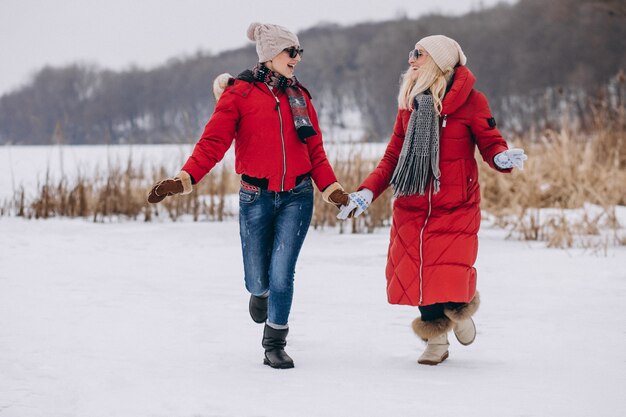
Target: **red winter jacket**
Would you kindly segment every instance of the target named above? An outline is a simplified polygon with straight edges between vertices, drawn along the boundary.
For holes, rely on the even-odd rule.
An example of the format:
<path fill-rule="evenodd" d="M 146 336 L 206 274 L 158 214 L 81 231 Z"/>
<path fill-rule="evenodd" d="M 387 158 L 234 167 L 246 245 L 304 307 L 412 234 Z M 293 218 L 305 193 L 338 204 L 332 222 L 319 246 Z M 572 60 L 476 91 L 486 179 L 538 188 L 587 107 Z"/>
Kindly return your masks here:
<path fill-rule="evenodd" d="M 388 301 L 393 304 L 401 304 L 417 306 L 445 302 L 469 302 L 474 296 L 476 285 L 476 271 L 473 266 L 477 255 L 477 233 L 479 229 L 481 216 L 479 207 L 480 197 L 477 166 L 474 154 L 476 145 L 483 158 L 492 168 L 497 169 L 493 163 L 494 156 L 507 149 L 507 145 L 496 128 L 486 99 L 483 94 L 473 89 L 475 77 L 465 66 L 456 67 L 453 83 L 443 101 L 440 132 L 440 191 L 434 194 L 430 183 L 425 194 L 396 198 L 393 207 L 393 219 L 386 271 Z M 387 188 L 398 161 L 411 112 L 407 110 L 399 110 L 391 139 L 380 163 L 359 187 L 372 190 L 376 198 Z"/>
<path fill-rule="evenodd" d="M 269 180 L 268 189 L 272 191 L 287 191 L 295 187 L 296 177 L 310 173 L 318 188 L 322 190 L 337 180 L 327 159 L 318 122 L 317 116 L 308 91 L 303 88 L 310 120 L 318 135 L 309 137 L 306 144 L 301 142 L 296 131 L 287 95 L 281 90 L 271 91 L 266 84 L 259 82 L 250 82 L 239 79 L 225 89 L 218 101 L 215 109 L 191 155 L 182 169 L 191 175 L 197 183 L 221 160 L 234 139 L 235 143 L 235 169 L 237 173 Z"/>

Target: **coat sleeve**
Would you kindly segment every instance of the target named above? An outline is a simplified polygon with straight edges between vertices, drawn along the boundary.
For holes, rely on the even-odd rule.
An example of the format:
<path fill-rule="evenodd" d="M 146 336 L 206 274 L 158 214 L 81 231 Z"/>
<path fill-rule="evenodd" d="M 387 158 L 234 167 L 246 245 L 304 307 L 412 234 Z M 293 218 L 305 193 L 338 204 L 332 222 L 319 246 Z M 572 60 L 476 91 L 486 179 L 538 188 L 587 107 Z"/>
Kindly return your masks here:
<path fill-rule="evenodd" d="M 334 171 L 328 160 L 323 144 L 322 134 L 320 128 L 316 112 L 311 101 L 307 99 L 307 109 L 313 127 L 317 133 L 316 135 L 307 138 L 307 147 L 312 166 L 311 175 L 319 190 L 322 191 L 331 184 L 337 181 Z"/>
<path fill-rule="evenodd" d="M 402 111 L 399 109 L 396 119 L 392 136 L 386 149 L 383 157 L 377 166 L 363 182 L 358 189 L 368 188 L 373 192 L 375 200 L 388 187 L 398 162 L 399 156 L 401 152 L 405 135 L 402 118 Z"/>
<path fill-rule="evenodd" d="M 236 105 L 236 95 L 226 90 L 222 95 L 218 101 L 214 112 L 205 127 L 202 136 L 195 146 L 192 154 L 183 166 L 182 170 L 190 174 L 193 179 L 197 184 L 223 157 L 233 142 L 236 131 L 239 118 L 239 112 Z"/>
<path fill-rule="evenodd" d="M 474 98 L 475 102 L 474 105 L 475 111 L 470 121 L 470 128 L 483 159 L 492 168 L 502 172 L 510 172 L 512 169 L 500 169 L 493 162 L 495 155 L 508 149 L 508 145 L 495 125 L 495 120 L 493 117 L 486 98 L 482 93 L 476 92 Z"/>

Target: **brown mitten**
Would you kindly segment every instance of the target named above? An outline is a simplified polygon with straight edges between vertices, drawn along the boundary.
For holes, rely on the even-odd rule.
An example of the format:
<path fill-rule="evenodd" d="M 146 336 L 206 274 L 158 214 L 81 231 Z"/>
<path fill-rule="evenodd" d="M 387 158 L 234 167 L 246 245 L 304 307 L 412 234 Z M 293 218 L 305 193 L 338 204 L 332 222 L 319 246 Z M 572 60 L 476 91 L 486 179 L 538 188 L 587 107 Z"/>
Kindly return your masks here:
<path fill-rule="evenodd" d="M 339 208 L 342 206 L 350 204 L 349 203 L 349 194 L 344 191 L 345 190 L 338 190 L 340 189 L 333 191 L 328 198 L 329 202 Z"/>
<path fill-rule="evenodd" d="M 150 191 L 148 197 L 148 202 L 153 204 L 162 201 L 165 197 L 180 194 L 188 194 L 192 191 L 191 178 L 185 171 L 181 171 L 175 178 L 170 178 L 157 182 Z"/>
<path fill-rule="evenodd" d="M 324 201 L 331 204 L 335 205 L 338 209 L 345 205 L 349 205 L 349 194 L 345 192 L 342 186 L 337 182 L 335 182 L 329 186 L 323 191 L 322 196 Z"/>

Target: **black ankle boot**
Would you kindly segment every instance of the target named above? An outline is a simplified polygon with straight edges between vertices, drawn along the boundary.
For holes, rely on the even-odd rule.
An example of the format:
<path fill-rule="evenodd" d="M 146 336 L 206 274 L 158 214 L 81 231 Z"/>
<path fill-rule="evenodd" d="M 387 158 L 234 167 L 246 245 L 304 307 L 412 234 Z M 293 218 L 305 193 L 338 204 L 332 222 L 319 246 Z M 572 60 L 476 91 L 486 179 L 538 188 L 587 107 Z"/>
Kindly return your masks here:
<path fill-rule="evenodd" d="M 288 333 L 288 329 L 275 329 L 265 324 L 262 345 L 265 350 L 264 364 L 268 365 L 273 368 L 281 369 L 294 368 L 294 362 L 284 350 L 286 343 L 286 338 Z"/>
<path fill-rule="evenodd" d="M 262 297 L 251 295 L 249 303 L 249 311 L 250 315 L 254 322 L 259 323 L 264 323 L 267 318 L 267 313 L 268 297 Z"/>

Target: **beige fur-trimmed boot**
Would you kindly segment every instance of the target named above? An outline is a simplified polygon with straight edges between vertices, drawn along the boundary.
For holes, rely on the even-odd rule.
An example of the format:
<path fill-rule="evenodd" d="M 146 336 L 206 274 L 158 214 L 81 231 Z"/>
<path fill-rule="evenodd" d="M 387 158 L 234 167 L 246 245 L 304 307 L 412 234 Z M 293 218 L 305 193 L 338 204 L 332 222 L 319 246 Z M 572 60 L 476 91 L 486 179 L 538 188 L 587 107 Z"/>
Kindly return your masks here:
<path fill-rule="evenodd" d="M 413 321 L 412 326 L 414 331 L 418 337 L 427 342 L 426 349 L 417 361 L 419 364 L 432 365 L 436 365 L 448 358 L 449 354 L 448 349 L 449 345 L 447 335 L 448 331 L 452 328 L 452 321 L 445 317 L 431 321 L 424 321 L 418 317 Z"/>
<path fill-rule="evenodd" d="M 444 313 L 453 323 L 453 331 L 458 341 L 463 345 L 467 346 L 474 342 L 476 335 L 476 328 L 472 317 L 478 309 L 480 302 L 479 292 L 476 292 L 474 298 L 468 303 L 456 309 L 445 309 Z"/>
<path fill-rule="evenodd" d="M 428 339 L 426 349 L 418 359 L 418 364 L 432 365 L 436 365 L 442 362 L 448 358 L 449 354 L 448 349 L 449 345 L 447 336 L 447 332 L 438 336 Z"/>

